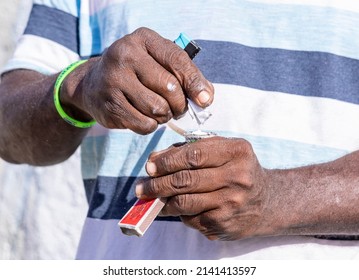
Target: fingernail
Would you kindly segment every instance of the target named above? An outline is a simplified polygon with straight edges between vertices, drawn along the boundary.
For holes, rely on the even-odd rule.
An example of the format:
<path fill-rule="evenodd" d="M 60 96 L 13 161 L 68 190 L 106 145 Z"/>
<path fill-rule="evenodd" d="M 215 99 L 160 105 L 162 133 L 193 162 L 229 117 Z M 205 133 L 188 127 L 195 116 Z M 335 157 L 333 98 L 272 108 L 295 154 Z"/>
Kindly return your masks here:
<path fill-rule="evenodd" d="M 144 192 L 144 188 L 143 183 L 138 183 L 135 188 L 135 191 L 136 197 L 140 198 L 143 194 Z"/>
<path fill-rule="evenodd" d="M 204 105 L 206 105 L 210 99 L 210 95 L 207 91 L 203 91 L 199 93 L 198 98 L 199 102 Z"/>
<path fill-rule="evenodd" d="M 148 161 L 146 164 L 146 169 L 147 173 L 151 176 L 155 175 L 157 170 L 155 163 Z"/>

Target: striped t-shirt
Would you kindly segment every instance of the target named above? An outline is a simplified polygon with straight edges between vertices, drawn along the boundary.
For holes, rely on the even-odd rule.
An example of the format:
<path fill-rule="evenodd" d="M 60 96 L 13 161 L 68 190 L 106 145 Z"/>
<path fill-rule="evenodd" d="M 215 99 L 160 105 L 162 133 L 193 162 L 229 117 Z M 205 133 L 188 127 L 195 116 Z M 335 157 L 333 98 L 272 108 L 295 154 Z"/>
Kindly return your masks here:
<path fill-rule="evenodd" d="M 359 148 L 359 127 L 355 123 L 359 118 L 359 9 L 353 0 L 259 0 L 215 1 L 211 0 L 183 1 L 166 0 L 148 1 L 130 0 L 89 0 L 85 1 L 35 0 L 28 24 L 14 55 L 4 70 L 27 68 L 46 74 L 56 73 L 75 60 L 100 54 L 116 40 L 142 26 L 153 29 L 164 37 L 173 40 L 183 31 L 203 48 L 194 61 L 215 88 L 215 100 L 210 109 L 213 114 L 204 128 L 223 136 L 242 137 L 251 142 L 261 164 L 267 168 L 289 168 L 333 160 Z M 229 258 L 248 259 L 359 258 L 359 243 L 355 241 L 336 241 L 294 236 L 255 238 L 237 241 L 210 241 L 193 229 L 187 227 L 175 218 L 158 218 L 142 238 L 123 236 L 117 225 L 118 221 L 135 202 L 134 185 L 138 177 L 146 176 L 144 166 L 150 152 L 163 149 L 184 139 L 163 125 L 150 135 L 142 136 L 127 130 L 109 130 L 96 125 L 82 142 L 82 171 L 89 207 L 78 250 L 77 259 L 222 259 Z M 197 129 L 196 124 L 187 116 L 174 123 L 186 130 Z"/>

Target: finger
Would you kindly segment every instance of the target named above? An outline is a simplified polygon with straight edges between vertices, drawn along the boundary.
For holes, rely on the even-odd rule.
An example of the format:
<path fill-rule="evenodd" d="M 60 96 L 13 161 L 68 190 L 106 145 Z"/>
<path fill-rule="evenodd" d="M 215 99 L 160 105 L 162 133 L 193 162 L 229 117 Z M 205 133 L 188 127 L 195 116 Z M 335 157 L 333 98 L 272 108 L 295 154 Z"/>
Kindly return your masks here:
<path fill-rule="evenodd" d="M 204 212 L 218 208 L 220 201 L 214 193 L 203 193 L 201 194 L 186 194 L 178 195 L 171 197 L 167 200 L 166 205 L 162 208 L 161 212 L 161 216 L 184 216 L 182 215 L 188 216 L 197 215 Z"/>
<path fill-rule="evenodd" d="M 239 144 L 235 145 L 235 140 L 228 139 L 221 137 L 210 137 L 212 138 L 202 139 L 192 143 L 170 149 L 163 153 L 152 153 L 149 158 L 148 162 L 146 164 L 146 170 L 149 175 L 154 177 L 161 176 L 177 172 L 178 171 L 188 169 L 196 169 L 214 167 L 219 167 L 230 161 L 235 155 L 241 152 L 241 145 Z"/>
<path fill-rule="evenodd" d="M 116 97 L 109 102 L 104 102 L 104 108 L 103 113 L 96 118 L 100 124 L 108 128 L 127 128 L 139 134 L 148 134 L 154 131 L 158 127 L 157 121 L 144 115 L 132 106 L 124 96 L 122 92 L 115 92 Z"/>
<path fill-rule="evenodd" d="M 212 169 L 190 170 L 183 170 L 170 175 L 147 179 L 139 182 L 136 186 L 136 197 L 143 199 L 147 199 L 157 197 L 169 197 L 182 194 L 187 194 L 211 192 L 219 189 L 228 184 L 228 180 L 226 177 L 226 168 L 216 168 L 216 170 Z"/>
<path fill-rule="evenodd" d="M 155 32 L 146 28 L 141 28 L 133 32 L 138 34 L 143 40 L 149 54 L 160 64 L 170 72 L 174 74 L 184 90 L 188 97 L 192 99 L 196 104 L 202 107 L 207 107 L 213 102 L 214 92 L 213 86 L 203 75 L 188 56 L 187 53 L 170 40 L 165 39 Z"/>
<path fill-rule="evenodd" d="M 143 114 L 150 118 L 155 119 L 159 123 L 164 123 L 168 121 L 173 117 L 171 109 L 167 101 L 162 97 L 155 92 L 145 86 L 138 80 L 136 75 L 132 72 L 128 72 L 127 76 L 130 82 L 122 84 L 122 91 L 125 96 L 135 108 Z"/>
<path fill-rule="evenodd" d="M 150 56 L 145 56 L 140 60 L 141 65 L 136 65 L 135 70 L 138 78 L 144 86 L 150 89 L 164 98 L 168 103 L 174 118 L 177 118 L 185 113 L 187 109 L 187 103 L 185 95 L 179 82 L 176 77 L 169 72 L 159 64 Z"/>
<path fill-rule="evenodd" d="M 222 233 L 221 229 L 215 221 L 215 219 L 218 215 L 218 211 L 214 210 L 209 210 L 198 215 L 186 216 L 182 216 L 180 217 L 183 223 L 188 226 L 199 231 L 200 232 L 210 240 L 218 240 L 220 236 L 223 236 L 223 231 Z"/>

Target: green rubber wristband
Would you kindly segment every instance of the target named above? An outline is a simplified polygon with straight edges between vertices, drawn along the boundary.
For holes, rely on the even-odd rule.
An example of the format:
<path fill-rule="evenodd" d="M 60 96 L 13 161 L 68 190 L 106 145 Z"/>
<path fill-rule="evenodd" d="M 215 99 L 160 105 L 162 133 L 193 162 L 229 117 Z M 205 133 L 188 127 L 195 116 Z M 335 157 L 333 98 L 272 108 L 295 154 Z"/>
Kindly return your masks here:
<path fill-rule="evenodd" d="M 80 128 L 88 128 L 96 124 L 95 120 L 89 122 L 85 122 L 79 121 L 73 118 L 66 114 L 61 105 L 59 95 L 60 89 L 65 78 L 76 68 L 80 65 L 86 62 L 88 60 L 81 60 L 75 62 L 71 64 L 61 72 L 57 78 L 57 79 L 54 86 L 54 102 L 56 109 L 58 113 L 65 121 L 73 126 Z"/>

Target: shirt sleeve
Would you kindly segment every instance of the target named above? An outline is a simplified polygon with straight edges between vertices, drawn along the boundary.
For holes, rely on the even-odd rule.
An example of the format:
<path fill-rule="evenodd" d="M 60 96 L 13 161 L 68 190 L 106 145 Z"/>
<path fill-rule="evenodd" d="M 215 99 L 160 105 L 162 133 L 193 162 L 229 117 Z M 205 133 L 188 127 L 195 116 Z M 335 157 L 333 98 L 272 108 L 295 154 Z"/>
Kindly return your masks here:
<path fill-rule="evenodd" d="M 79 52 L 79 46 L 78 23 L 79 21 L 78 0 L 72 0 L 64 1 L 60 0 L 34 0 L 29 18 L 24 32 L 19 39 L 12 57 L 1 71 L 3 73 L 11 70 L 20 69 L 27 69 L 34 70 L 47 75 L 57 73 L 71 63 L 80 59 Z"/>

